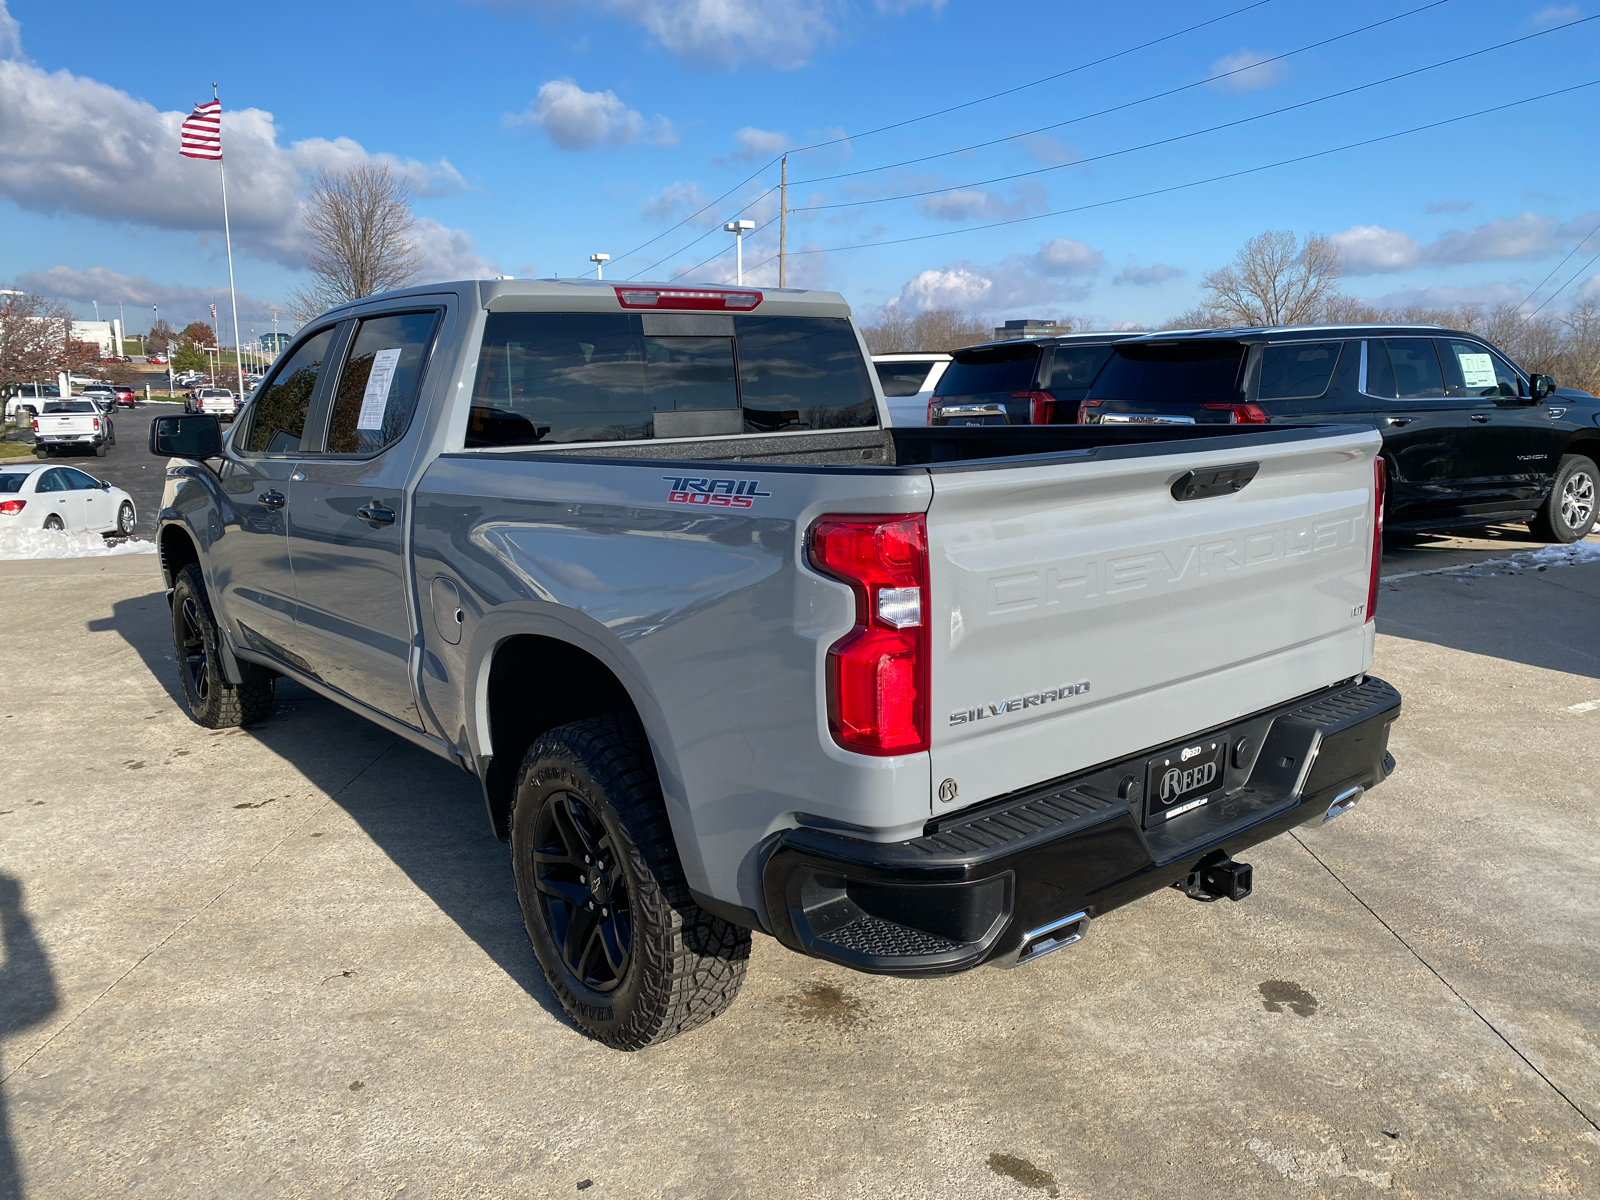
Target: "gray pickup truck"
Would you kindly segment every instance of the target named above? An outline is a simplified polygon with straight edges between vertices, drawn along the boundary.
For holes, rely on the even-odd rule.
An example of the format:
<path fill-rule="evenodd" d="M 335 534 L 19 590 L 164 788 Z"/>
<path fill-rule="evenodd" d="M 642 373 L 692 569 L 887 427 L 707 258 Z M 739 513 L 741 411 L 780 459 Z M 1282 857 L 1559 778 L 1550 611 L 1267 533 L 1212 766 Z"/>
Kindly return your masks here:
<path fill-rule="evenodd" d="M 1091 919 L 1169 885 L 1205 901 L 1248 895 L 1252 871 L 1233 856 L 1294 826 L 1342 815 L 1394 768 L 1386 744 L 1401 698 L 1371 675 L 1383 477 L 1377 432 L 1362 426 L 885 428 L 883 397 L 847 305 L 836 293 L 574 282 L 490 281 L 415 288 L 335 309 L 300 332 L 226 433 L 206 414 L 154 420 L 150 448 L 169 461 L 158 535 L 183 688 L 195 720 L 212 727 L 262 721 L 272 710 L 274 679 L 285 676 L 475 774 L 495 833 L 509 842 L 517 896 L 537 960 L 575 1023 L 610 1046 L 638 1049 L 704 1023 L 735 999 L 756 929 L 796 951 L 867 972 L 913 977 L 1024 963 L 1083 938 Z"/>

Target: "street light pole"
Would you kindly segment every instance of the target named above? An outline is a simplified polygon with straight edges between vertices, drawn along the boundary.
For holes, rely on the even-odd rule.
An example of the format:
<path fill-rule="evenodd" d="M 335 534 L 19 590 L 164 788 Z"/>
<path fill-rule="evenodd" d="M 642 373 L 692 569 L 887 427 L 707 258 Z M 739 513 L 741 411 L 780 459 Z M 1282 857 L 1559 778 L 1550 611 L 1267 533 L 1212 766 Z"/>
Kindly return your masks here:
<path fill-rule="evenodd" d="M 742 286 L 742 237 L 744 232 L 755 229 L 754 220 L 744 219 L 727 222 L 723 227 L 725 231 L 734 233 L 736 237 L 736 254 L 737 258 L 736 275 L 736 282 Z"/>
<path fill-rule="evenodd" d="M 609 253 L 596 253 L 589 256 L 589 261 L 595 265 L 597 280 L 603 280 L 603 264 L 611 259 Z"/>

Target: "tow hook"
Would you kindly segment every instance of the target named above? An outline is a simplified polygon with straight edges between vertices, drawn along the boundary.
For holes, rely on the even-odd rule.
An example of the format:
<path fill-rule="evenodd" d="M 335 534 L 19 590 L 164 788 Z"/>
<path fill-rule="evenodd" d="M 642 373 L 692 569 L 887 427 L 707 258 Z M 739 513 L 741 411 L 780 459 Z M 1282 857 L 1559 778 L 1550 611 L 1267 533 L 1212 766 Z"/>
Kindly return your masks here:
<path fill-rule="evenodd" d="M 1225 897 L 1236 902 L 1249 896 L 1253 889 L 1253 870 L 1250 864 L 1233 861 L 1218 852 L 1217 856 L 1203 862 L 1183 880 L 1175 881 L 1172 885 L 1194 900 L 1210 903 Z"/>

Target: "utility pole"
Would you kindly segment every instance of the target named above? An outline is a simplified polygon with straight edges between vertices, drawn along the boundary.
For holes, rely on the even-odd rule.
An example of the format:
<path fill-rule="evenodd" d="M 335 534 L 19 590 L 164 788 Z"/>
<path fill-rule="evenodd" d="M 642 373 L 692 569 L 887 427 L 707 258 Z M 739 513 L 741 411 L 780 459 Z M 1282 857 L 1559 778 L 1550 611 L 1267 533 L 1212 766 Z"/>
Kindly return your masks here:
<path fill-rule="evenodd" d="M 787 205 L 787 154 L 781 159 L 780 190 L 780 232 L 778 286 L 783 289 L 786 285 L 786 227 Z"/>

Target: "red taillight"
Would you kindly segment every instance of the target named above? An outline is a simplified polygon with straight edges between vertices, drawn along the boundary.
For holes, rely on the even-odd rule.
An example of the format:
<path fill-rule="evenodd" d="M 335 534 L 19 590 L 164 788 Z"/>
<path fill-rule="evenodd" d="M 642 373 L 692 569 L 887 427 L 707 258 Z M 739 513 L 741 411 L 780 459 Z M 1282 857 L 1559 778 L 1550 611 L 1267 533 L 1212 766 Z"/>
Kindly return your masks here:
<path fill-rule="evenodd" d="M 15 515 L 21 512 L 25 507 L 27 502 L 24 500 L 7 500 L 0 503 L 0 514 L 9 515 Z"/>
<path fill-rule="evenodd" d="M 1366 610 L 1366 621 L 1374 621 L 1379 588 L 1386 489 L 1386 474 L 1385 461 L 1381 455 L 1374 458 L 1374 514 L 1369 587 Z"/>
<path fill-rule="evenodd" d="M 1091 411 L 1102 406 L 1102 402 L 1098 400 L 1082 400 L 1078 408 L 1078 424 L 1090 424 L 1094 415 Z"/>
<path fill-rule="evenodd" d="M 724 311 L 749 311 L 757 307 L 763 299 L 762 292 L 677 288 L 637 287 L 616 287 L 614 291 L 621 306 L 627 309 L 678 309 Z"/>
<path fill-rule="evenodd" d="M 97 431 L 100 429 L 100 420 L 97 418 L 93 418 L 92 423 L 93 429 Z"/>
<path fill-rule="evenodd" d="M 1056 400 L 1053 394 L 1045 391 L 1011 392 L 1012 399 L 1029 399 L 1031 424 L 1038 425 L 1049 424 L 1053 422 Z"/>
<path fill-rule="evenodd" d="M 856 596 L 856 626 L 829 649 L 826 660 L 829 727 L 837 743 L 848 750 L 881 756 L 920 752 L 928 749 L 929 646 L 927 616 L 927 537 L 923 514 L 888 516 L 823 516 L 813 524 L 808 536 L 808 558 L 818 571 L 849 584 Z"/>
<path fill-rule="evenodd" d="M 32 422 L 32 429 L 36 434 L 39 430 L 39 423 L 37 418 L 34 418 Z"/>
<path fill-rule="evenodd" d="M 1269 422 L 1269 417 L 1258 405 L 1251 403 L 1207 403 L 1202 406 L 1207 410 L 1218 411 L 1227 410 L 1230 414 L 1230 423 L 1239 424 L 1264 424 Z"/>

